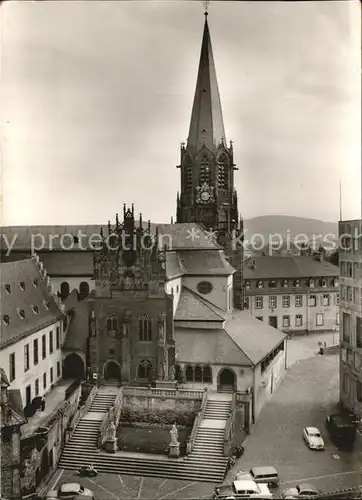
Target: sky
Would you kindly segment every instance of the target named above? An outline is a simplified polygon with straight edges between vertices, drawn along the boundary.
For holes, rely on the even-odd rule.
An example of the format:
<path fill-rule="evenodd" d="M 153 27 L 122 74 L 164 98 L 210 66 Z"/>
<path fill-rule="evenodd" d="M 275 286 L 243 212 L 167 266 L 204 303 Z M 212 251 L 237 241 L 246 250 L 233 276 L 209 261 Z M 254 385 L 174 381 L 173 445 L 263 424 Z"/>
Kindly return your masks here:
<path fill-rule="evenodd" d="M 123 203 L 135 205 L 135 211 L 154 222 L 169 222 L 176 209 L 176 194 L 180 184 L 180 143 L 187 139 L 200 53 L 204 20 L 202 3 L 198 1 L 101 1 L 6 2 L 1 8 L 1 77 L 0 102 L 2 129 L 2 225 L 102 224 L 122 212 Z M 247 219 L 261 215 L 280 214 L 334 221 L 339 219 L 339 183 L 341 179 L 343 219 L 361 218 L 361 19 L 359 0 L 344 1 L 278 2 L 210 2 L 208 19 L 223 110 L 227 140 L 233 140 L 236 166 L 235 181 L 241 214 Z"/>

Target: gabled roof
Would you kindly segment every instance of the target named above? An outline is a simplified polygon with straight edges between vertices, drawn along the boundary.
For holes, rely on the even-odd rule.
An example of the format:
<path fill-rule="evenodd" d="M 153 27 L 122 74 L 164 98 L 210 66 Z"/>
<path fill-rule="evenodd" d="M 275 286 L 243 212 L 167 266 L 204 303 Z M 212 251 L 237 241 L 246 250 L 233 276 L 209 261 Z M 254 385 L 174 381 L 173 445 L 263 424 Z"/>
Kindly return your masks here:
<path fill-rule="evenodd" d="M 202 148 L 204 144 L 212 151 L 225 139 L 225 134 L 221 104 L 211 43 L 210 34 L 207 19 L 205 17 L 205 22 L 203 36 L 196 87 L 189 131 L 187 146 L 188 149 L 192 149 L 196 152 Z"/>
<path fill-rule="evenodd" d="M 234 309 L 231 314 L 227 317 L 225 324 L 225 330 L 230 337 L 235 343 L 255 365 L 261 361 L 281 343 L 287 336 L 279 330 L 270 326 L 263 322 L 251 316 L 249 312 Z"/>
<path fill-rule="evenodd" d="M 288 256 L 284 257 L 276 256 L 262 256 L 260 257 L 253 257 L 244 268 L 244 279 L 276 279 L 320 277 L 328 277 L 339 276 L 339 267 L 334 265 L 324 259 L 321 263 L 316 257 L 310 256 Z M 251 267 L 252 260 L 255 260 L 255 268 Z"/>
<path fill-rule="evenodd" d="M 71 312 L 71 317 L 70 322 L 66 336 L 64 341 L 63 350 L 71 350 L 75 351 L 80 350 L 84 351 L 86 349 L 88 336 L 89 336 L 89 300 L 84 300 L 77 303 Z"/>
<path fill-rule="evenodd" d="M 207 330 L 195 328 L 191 329 L 175 326 L 174 334 L 176 351 L 178 355 L 178 362 L 211 364 L 252 366 L 252 362 L 245 354 L 235 343 L 223 329 L 213 329 Z"/>
<path fill-rule="evenodd" d="M 218 251 L 212 250 L 203 250 L 197 252 L 179 251 L 178 254 L 181 262 L 185 270 L 185 274 L 192 275 L 229 275 L 233 274 L 235 270 L 226 259 L 225 254 L 223 250 Z"/>
<path fill-rule="evenodd" d="M 226 313 L 208 301 L 199 296 L 187 287 L 183 286 L 181 292 L 175 316 L 175 321 L 216 321 L 223 322 L 225 318 Z"/>
<path fill-rule="evenodd" d="M 208 232 L 200 225 L 196 223 L 177 223 L 173 224 L 163 224 L 157 225 L 159 238 L 158 240 L 161 247 L 166 246 L 166 250 L 182 250 L 221 249 L 222 247 L 215 242 L 213 240 Z"/>
<path fill-rule="evenodd" d="M 172 279 L 176 277 L 180 276 L 184 274 L 185 270 L 181 262 L 180 261 L 179 253 L 176 251 L 170 251 L 166 253 L 166 275 L 167 279 Z"/>
<path fill-rule="evenodd" d="M 255 366 L 267 356 L 284 341 L 286 335 L 274 328 L 254 318 L 247 312 L 235 310 L 226 317 L 224 328 L 208 330 L 204 329 L 175 327 L 175 334 L 176 350 L 180 362 L 220 364 L 227 365 Z"/>
<path fill-rule="evenodd" d="M 63 313 L 58 306 L 53 295 L 49 292 L 36 260 L 34 258 L 30 259 L 1 264 L 1 304 L 2 334 L 0 340 L 0 349 L 15 342 L 51 324 L 64 317 Z M 6 292 L 7 285 L 10 285 L 10 293 Z M 9 325 L 5 321 L 5 316 L 9 317 Z M 20 314 L 25 314 L 22 320 Z"/>
<path fill-rule="evenodd" d="M 74 244 L 73 249 L 83 251 L 86 249 L 91 250 L 90 245 L 96 245 L 98 240 L 91 240 L 91 235 L 100 235 L 101 225 L 64 225 L 52 226 L 5 226 L 1 227 L 1 234 L 6 236 L 9 243 L 14 240 L 13 248 L 16 250 L 28 250 L 34 247 L 34 243 L 38 246 L 42 245 L 42 249 L 55 250 L 65 250 L 70 248 L 72 244 L 72 237 L 78 236 L 80 244 Z M 2 240 L 3 251 L 6 251 L 5 241 Z M 60 241 L 63 235 L 63 249 Z M 65 237 L 64 235 L 70 235 Z"/>

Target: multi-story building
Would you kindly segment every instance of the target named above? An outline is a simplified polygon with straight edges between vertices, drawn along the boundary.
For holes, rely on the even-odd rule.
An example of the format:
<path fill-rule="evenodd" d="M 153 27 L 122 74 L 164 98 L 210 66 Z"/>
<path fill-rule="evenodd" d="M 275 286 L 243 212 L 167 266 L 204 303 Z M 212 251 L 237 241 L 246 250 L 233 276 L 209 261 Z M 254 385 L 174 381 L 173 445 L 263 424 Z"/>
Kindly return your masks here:
<path fill-rule="evenodd" d="M 339 268 L 324 260 L 323 253 L 316 256 L 294 256 L 278 257 L 270 256 L 252 257 L 246 262 L 244 271 L 245 302 L 244 307 L 253 316 L 289 334 L 302 334 L 311 332 L 332 331 L 338 332 L 340 319 L 339 314 Z"/>
<path fill-rule="evenodd" d="M 0 350 L 0 366 L 4 369 L 10 384 L 9 390 L 20 389 L 23 407 L 27 406 L 35 396 L 41 396 L 48 392 L 51 388 L 62 376 L 62 328 L 64 316 L 60 305 L 52 293 L 50 281 L 41 263 L 35 258 L 1 264 L 1 327 Z"/>
<path fill-rule="evenodd" d="M 350 221 L 340 221 L 339 225 L 340 247 L 339 253 L 341 301 L 340 305 L 341 325 L 340 336 L 341 342 L 340 365 L 340 400 L 344 407 L 352 412 L 360 418 L 362 417 L 362 220 L 352 220 Z"/>

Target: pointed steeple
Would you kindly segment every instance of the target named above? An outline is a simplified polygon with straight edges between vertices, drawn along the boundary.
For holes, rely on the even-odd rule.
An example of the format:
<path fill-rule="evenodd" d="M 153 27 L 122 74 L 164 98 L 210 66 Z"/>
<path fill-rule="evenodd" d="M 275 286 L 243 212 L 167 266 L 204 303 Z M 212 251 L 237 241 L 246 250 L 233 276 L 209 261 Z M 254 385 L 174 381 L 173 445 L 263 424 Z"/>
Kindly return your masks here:
<path fill-rule="evenodd" d="M 198 74 L 193 106 L 190 126 L 187 146 L 197 152 L 205 143 L 208 148 L 212 150 L 225 140 L 225 134 L 221 104 L 211 43 L 210 35 L 207 18 L 207 12 L 205 12 L 205 23 L 201 51 Z"/>

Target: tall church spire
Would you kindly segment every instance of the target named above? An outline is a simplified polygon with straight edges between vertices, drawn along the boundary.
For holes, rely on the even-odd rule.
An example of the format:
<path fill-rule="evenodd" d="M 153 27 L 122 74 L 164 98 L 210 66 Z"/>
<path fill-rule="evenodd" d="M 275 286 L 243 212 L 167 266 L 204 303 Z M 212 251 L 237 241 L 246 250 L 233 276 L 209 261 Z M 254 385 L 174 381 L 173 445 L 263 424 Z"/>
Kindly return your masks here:
<path fill-rule="evenodd" d="M 205 20 L 199 67 L 189 132 L 187 147 L 190 150 L 198 151 L 205 144 L 209 149 L 214 150 L 221 142 L 225 141 L 225 134 L 221 104 L 211 43 L 209 28 L 207 18 L 207 11 L 205 11 Z"/>

